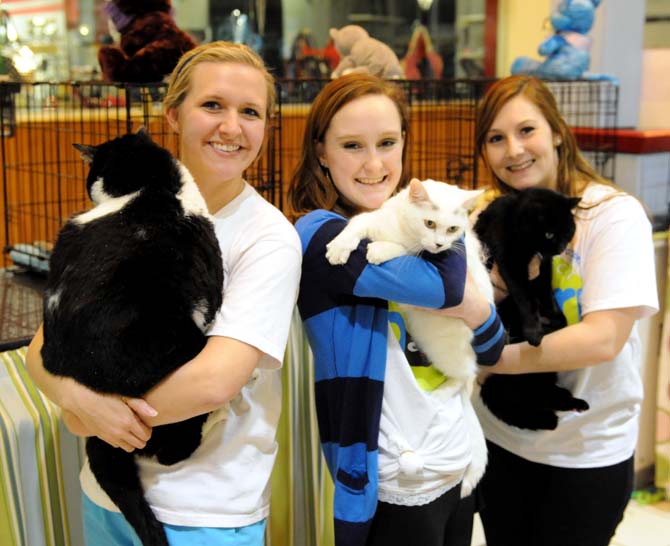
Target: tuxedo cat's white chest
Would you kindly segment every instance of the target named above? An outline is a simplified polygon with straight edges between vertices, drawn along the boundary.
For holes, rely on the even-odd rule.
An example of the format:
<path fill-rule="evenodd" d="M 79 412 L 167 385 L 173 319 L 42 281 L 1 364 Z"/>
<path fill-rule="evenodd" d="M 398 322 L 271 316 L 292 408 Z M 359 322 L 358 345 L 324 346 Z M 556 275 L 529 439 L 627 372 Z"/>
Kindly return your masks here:
<path fill-rule="evenodd" d="M 121 210 L 141 193 L 141 191 L 137 191 L 130 194 L 117 197 L 113 197 L 105 192 L 105 186 L 103 178 L 99 178 L 92 184 L 90 192 L 93 201 L 98 203 L 95 207 L 86 212 L 74 217 L 73 220 L 76 224 L 83 225 L 100 218 L 108 215 L 117 213 Z"/>

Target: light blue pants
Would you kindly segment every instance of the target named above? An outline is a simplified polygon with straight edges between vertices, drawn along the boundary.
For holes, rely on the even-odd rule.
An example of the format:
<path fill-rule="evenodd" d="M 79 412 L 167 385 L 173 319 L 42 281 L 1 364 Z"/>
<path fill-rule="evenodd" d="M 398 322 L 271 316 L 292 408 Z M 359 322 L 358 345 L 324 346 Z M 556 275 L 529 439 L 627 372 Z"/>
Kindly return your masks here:
<path fill-rule="evenodd" d="M 264 540 L 266 521 L 262 521 L 248 526 L 237 528 L 223 528 L 191 527 L 163 524 L 170 546 L 264 546 Z M 85 542 L 87 546 L 142 546 L 135 532 L 120 513 L 108 511 L 92 502 L 86 495 L 82 494 L 82 502 Z"/>

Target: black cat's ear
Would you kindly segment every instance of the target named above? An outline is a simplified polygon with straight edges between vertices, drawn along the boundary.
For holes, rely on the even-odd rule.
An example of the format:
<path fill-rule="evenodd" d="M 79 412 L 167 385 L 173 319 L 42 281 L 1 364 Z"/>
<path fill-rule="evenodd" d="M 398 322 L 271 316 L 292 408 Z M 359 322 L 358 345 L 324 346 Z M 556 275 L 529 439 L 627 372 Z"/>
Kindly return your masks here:
<path fill-rule="evenodd" d="M 93 161 L 97 148 L 94 146 L 86 145 L 75 143 L 73 145 L 79 152 L 81 157 L 86 163 L 91 164 Z"/>
<path fill-rule="evenodd" d="M 579 197 L 571 197 L 573 198 L 568 198 L 568 201 L 570 205 L 570 208 L 571 210 L 577 207 L 581 200 L 581 198 Z"/>

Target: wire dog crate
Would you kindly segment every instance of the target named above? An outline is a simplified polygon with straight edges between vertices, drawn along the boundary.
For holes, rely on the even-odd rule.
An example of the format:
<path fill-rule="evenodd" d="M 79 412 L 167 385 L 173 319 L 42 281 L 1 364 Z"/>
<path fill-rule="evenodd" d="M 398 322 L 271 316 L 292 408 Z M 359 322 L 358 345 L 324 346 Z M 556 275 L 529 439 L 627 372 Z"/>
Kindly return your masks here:
<path fill-rule="evenodd" d="M 145 85 L 70 82 L 66 83 L 0 83 L 0 151 L 2 178 L 1 208 L 4 212 L 0 235 L 4 243 L 3 265 L 7 265 L 6 254 L 16 264 L 38 271 L 46 271 L 51 247 L 62 224 L 73 213 L 90 207 L 85 188 L 87 168 L 72 143 L 96 144 L 144 126 L 157 142 L 176 153 L 176 140 L 168 129 L 162 109 L 162 99 L 166 89 L 164 85 Z M 479 167 L 473 149 L 476 104 L 493 80 L 397 80 L 396 84 L 404 88 L 410 109 L 410 130 L 407 145 L 407 166 L 412 176 L 446 181 L 470 188 L 488 183 L 485 174 Z M 247 179 L 271 202 L 282 210 L 286 183 L 299 161 L 307 113 L 315 96 L 329 80 L 284 80 L 278 83 L 278 111 L 270 130 L 270 139 L 260 158 L 246 173 Z M 548 82 L 565 117 L 573 128 L 582 148 L 601 174 L 613 180 L 618 88 L 609 82 L 578 81 L 574 82 Z"/>
<path fill-rule="evenodd" d="M 112 84 L 98 82 L 21 84 L 6 88 L 0 83 L 0 134 L 5 135 L 1 142 L 3 221 L 4 249 L 14 263 L 38 271 L 47 271 L 51 247 L 61 226 L 69 216 L 90 206 L 85 183 L 88 168 L 72 144 L 78 143 L 95 145 L 129 132 L 134 132 L 143 126 L 157 143 L 177 154 L 177 140 L 168 129 L 161 103 L 167 87 L 163 84 L 150 85 Z M 278 180 L 277 160 L 280 123 L 270 126 L 270 137 L 262 155 L 246 174 L 247 179 L 267 200 L 280 207 L 282 197 Z"/>
<path fill-rule="evenodd" d="M 487 89 L 495 80 L 477 79 L 463 80 L 423 80 L 417 81 L 399 80 L 395 82 L 404 89 L 410 109 L 410 137 L 407 143 L 407 166 L 411 175 L 421 179 L 430 178 L 446 181 L 470 188 L 489 184 L 488 174 L 480 168 L 475 158 L 474 147 L 474 128 L 477 103 Z M 555 97 L 560 110 L 575 134 L 581 150 L 597 171 L 605 178 L 614 180 L 618 102 L 618 86 L 608 81 L 548 81 L 548 85 Z M 282 171 L 290 177 L 300 157 L 305 119 L 311 103 L 321 89 L 330 80 L 316 79 L 295 79 L 281 81 L 282 123 Z"/>
<path fill-rule="evenodd" d="M 580 149 L 599 174 L 610 180 L 615 180 L 615 163 L 614 156 L 616 151 L 619 86 L 609 81 L 592 81 L 550 81 L 546 83 L 554 95 L 564 118 L 575 134 Z"/>
<path fill-rule="evenodd" d="M 396 84 L 404 90 L 410 111 L 410 127 L 407 148 L 406 167 L 413 177 L 424 179 L 429 178 L 445 181 L 467 187 L 473 187 L 476 181 L 477 169 L 473 148 L 475 113 L 477 102 L 489 81 L 485 80 L 396 80 Z M 302 140 L 306 119 L 311 103 L 318 93 L 330 80 L 324 78 L 280 81 L 282 110 L 282 170 L 290 177 L 298 163 L 302 148 Z"/>
<path fill-rule="evenodd" d="M 61 226 L 69 216 L 90 206 L 84 185 L 88 168 L 71 143 L 96 144 L 144 126 L 157 142 L 176 153 L 176 140 L 168 130 L 162 109 L 163 85 L 145 86 L 99 83 L 2 83 L 0 88 L 0 171 L 2 176 L 0 238 L 6 251 L 0 255 L 3 266 L 13 263 L 19 267 L 0 270 L 0 347 L 5 348 L 27 343 L 41 321 L 43 277 L 38 274 L 47 271 L 51 247 Z M 447 181 L 467 188 L 488 184 L 485 170 L 478 167 L 474 152 L 475 106 L 492 80 L 400 81 L 396 84 L 405 89 L 410 109 L 410 133 L 407 143 L 407 166 L 412 176 Z M 307 113 L 315 96 L 329 80 L 286 80 L 279 83 L 277 90 L 279 109 L 270 129 L 269 141 L 257 163 L 246 173 L 247 179 L 271 202 L 282 209 L 285 185 L 299 161 Z M 603 176 L 614 180 L 614 162 L 618 89 L 608 82 L 580 82 L 549 82 L 560 108 L 574 131 L 582 149 Z"/>

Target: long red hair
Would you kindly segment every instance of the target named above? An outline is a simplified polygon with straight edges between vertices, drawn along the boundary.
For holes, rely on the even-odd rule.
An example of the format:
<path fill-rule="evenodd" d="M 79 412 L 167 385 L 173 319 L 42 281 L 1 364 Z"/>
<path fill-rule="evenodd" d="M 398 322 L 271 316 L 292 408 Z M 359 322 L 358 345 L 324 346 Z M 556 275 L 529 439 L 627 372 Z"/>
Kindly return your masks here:
<path fill-rule="evenodd" d="M 331 81 L 320 91 L 313 103 L 307 117 L 300 160 L 290 182 L 288 196 L 291 216 L 294 220 L 315 209 L 336 210 L 348 217 L 357 212 L 344 202 L 329 177 L 328 171 L 320 165 L 318 158 L 317 145 L 323 142 L 332 119 L 341 108 L 356 99 L 368 95 L 383 95 L 391 99 L 396 106 L 400 115 L 402 132 L 406 144 L 408 139 L 408 108 L 404 92 L 399 85 L 368 74 L 350 74 Z M 404 169 L 407 145 L 402 151 L 403 171 L 398 189 L 407 184 L 408 176 Z"/>

